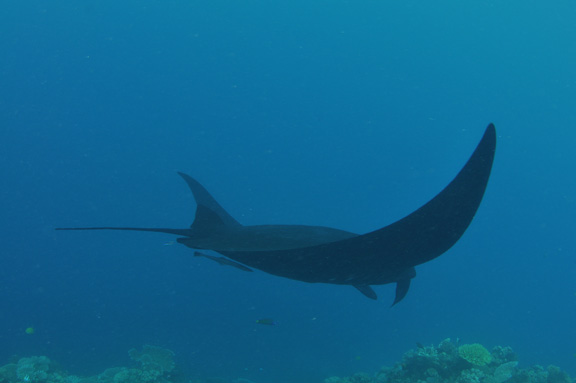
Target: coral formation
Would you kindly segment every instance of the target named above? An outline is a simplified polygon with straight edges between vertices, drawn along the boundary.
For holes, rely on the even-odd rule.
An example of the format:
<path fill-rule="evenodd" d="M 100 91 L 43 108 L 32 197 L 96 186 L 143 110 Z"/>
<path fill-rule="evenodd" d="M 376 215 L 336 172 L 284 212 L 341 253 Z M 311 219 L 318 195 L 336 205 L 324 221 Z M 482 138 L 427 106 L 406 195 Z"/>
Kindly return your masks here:
<path fill-rule="evenodd" d="M 485 347 L 477 343 L 472 344 L 466 344 L 459 347 L 458 350 L 459 356 L 470 363 L 479 366 L 484 366 L 490 363 L 492 359 L 492 357 L 490 353 Z"/>
<path fill-rule="evenodd" d="M 0 383 L 5 383 L 12 382 L 17 380 L 17 365 L 12 363 L 13 364 L 8 364 L 1 367 L 0 368 Z"/>
<path fill-rule="evenodd" d="M 170 373 L 175 369 L 174 354 L 171 350 L 149 345 L 145 345 L 141 350 L 132 349 L 128 351 L 131 359 L 139 364 L 138 368 L 124 368 L 108 369 L 98 376 L 98 381 L 106 383 L 168 383 L 172 381 Z"/>
<path fill-rule="evenodd" d="M 28 382 L 38 382 L 47 380 L 50 361 L 47 357 L 43 356 L 34 356 L 29 358 L 23 358 L 18 361 L 16 372 L 18 379 Z"/>
<path fill-rule="evenodd" d="M 418 347 L 405 353 L 401 361 L 390 367 L 384 367 L 375 374 L 357 373 L 348 377 L 332 377 L 324 380 L 324 383 L 575 383 L 566 372 L 555 366 L 542 367 L 536 366 L 524 369 L 518 368 L 517 356 L 510 347 L 494 347 L 491 352 L 478 344 L 459 346 L 457 342 L 446 339 L 437 346 Z M 246 379 L 208 378 L 184 378 L 176 372 L 173 352 L 159 347 L 146 345 L 140 350 L 132 349 L 128 353 L 136 365 L 130 368 L 126 367 L 109 368 L 96 376 L 82 377 L 71 375 L 60 369 L 45 356 L 35 356 L 19 359 L 17 363 L 8 364 L 0 367 L 0 383 L 184 383 L 253 383 Z"/>
<path fill-rule="evenodd" d="M 80 377 L 69 374 L 56 368 L 52 362 L 45 356 L 34 356 L 20 359 L 17 364 L 10 364 L 0 367 L 0 383 L 168 383 L 176 381 L 170 374 L 175 369 L 174 355 L 172 351 L 158 347 L 146 345 L 140 350 L 133 349 L 129 351 L 130 357 L 140 365 L 135 368 L 109 368 L 99 375 L 88 377 Z"/>
<path fill-rule="evenodd" d="M 128 352 L 133 361 L 140 362 L 142 370 L 149 371 L 159 372 L 163 374 L 171 372 L 175 368 L 174 353 L 170 350 L 159 347 L 149 345 L 145 345 L 141 350 L 132 349 Z"/>
<path fill-rule="evenodd" d="M 45 356 L 34 356 L 30 357 L 19 359 L 17 363 L 8 364 L 0 367 L 0 383 L 22 382 L 27 383 L 76 383 L 72 380 L 67 380 L 67 374 L 54 366 L 50 360 Z"/>
<path fill-rule="evenodd" d="M 459 347 L 456 342 L 446 339 L 436 347 L 432 346 L 427 347 L 421 346 L 404 354 L 402 360 L 391 367 L 384 367 L 374 375 L 362 374 L 355 374 L 349 377 L 333 377 L 326 379 L 323 383 L 574 383 L 567 374 L 558 367 L 550 366 L 546 369 L 540 366 L 535 366 L 525 369 L 519 369 L 516 355 L 510 347 L 496 347 L 490 352 L 480 344 L 463 345 Z"/>
<path fill-rule="evenodd" d="M 512 361 L 501 364 L 495 369 L 494 374 L 494 383 L 502 383 L 509 379 L 513 376 L 517 366 L 519 362 L 515 361 Z"/>

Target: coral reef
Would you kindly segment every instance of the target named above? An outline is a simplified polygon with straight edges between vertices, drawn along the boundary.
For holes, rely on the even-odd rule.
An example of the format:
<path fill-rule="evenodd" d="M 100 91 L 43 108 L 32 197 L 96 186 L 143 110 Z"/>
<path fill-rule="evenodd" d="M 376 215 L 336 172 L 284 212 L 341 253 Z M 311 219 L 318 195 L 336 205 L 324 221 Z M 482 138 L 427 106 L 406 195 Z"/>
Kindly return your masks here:
<path fill-rule="evenodd" d="M 463 345 L 459 346 L 447 338 L 436 347 L 432 346 L 427 347 L 421 346 L 404 354 L 402 361 L 391 367 L 384 367 L 374 375 L 370 375 L 362 373 L 353 375 L 349 377 L 333 377 L 326 379 L 323 383 L 576 383 L 566 373 L 556 366 L 550 366 L 545 369 L 540 366 L 535 366 L 525 369 L 519 369 L 516 355 L 510 347 L 496 347 L 490 352 L 483 346 L 479 344 Z"/>
<path fill-rule="evenodd" d="M 151 371 L 165 373 L 169 373 L 175 368 L 174 353 L 170 350 L 159 347 L 149 345 L 145 345 L 141 350 L 131 349 L 129 352 L 130 357 L 135 361 L 141 364 L 141 369 L 145 371 Z"/>
<path fill-rule="evenodd" d="M 17 381 L 17 364 L 8 364 L 1 367 L 0 368 L 0 383 L 5 383 Z"/>
<path fill-rule="evenodd" d="M 47 380 L 48 376 L 48 372 L 50 368 L 50 361 L 47 357 L 43 356 L 35 356 L 28 358 L 23 358 L 19 360 L 17 365 L 16 372 L 17 377 L 21 380 L 28 382 L 39 382 Z"/>
<path fill-rule="evenodd" d="M 169 383 L 177 381 L 171 374 L 175 368 L 174 355 L 172 351 L 158 347 L 146 345 L 140 350 L 133 349 L 129 351 L 130 357 L 138 364 L 137 368 L 128 368 L 124 367 L 107 369 L 99 375 L 88 377 L 80 377 L 69 374 L 59 369 L 45 356 L 34 356 L 20 359 L 17 364 L 10 364 L 0 367 L 0 383 Z"/>
<path fill-rule="evenodd" d="M 75 383 L 74 379 L 68 377 L 68 374 L 58 368 L 45 356 L 33 356 L 19 359 L 17 363 L 8 364 L 0 367 L 0 383 L 10 383 L 14 382 L 31 383 Z"/>
<path fill-rule="evenodd" d="M 419 346 L 405 353 L 401 361 L 390 367 L 383 367 L 376 374 L 358 373 L 348 377 L 332 377 L 324 380 L 324 383 L 575 383 L 566 372 L 555 366 L 542 367 L 536 366 L 524 369 L 519 368 L 516 353 L 509 347 L 496 346 L 490 352 L 480 344 L 460 345 L 447 338 L 437 346 Z M 185 383 L 253 383 L 248 380 L 217 377 L 184 377 L 178 373 L 172 351 L 154 346 L 146 345 L 139 350 L 133 349 L 128 352 L 136 366 L 109 368 L 96 376 L 82 377 L 69 374 L 59 368 L 45 356 L 34 356 L 19 359 L 16 363 L 0 366 L 0 383 Z"/>

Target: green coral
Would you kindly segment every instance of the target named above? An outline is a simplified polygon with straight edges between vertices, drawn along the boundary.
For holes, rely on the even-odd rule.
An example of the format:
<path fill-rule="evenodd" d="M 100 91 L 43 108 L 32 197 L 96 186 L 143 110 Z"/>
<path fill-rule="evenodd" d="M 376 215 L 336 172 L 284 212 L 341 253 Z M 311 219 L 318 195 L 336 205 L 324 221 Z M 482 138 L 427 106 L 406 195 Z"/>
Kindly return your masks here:
<path fill-rule="evenodd" d="M 492 357 L 490 353 L 485 347 L 477 343 L 472 344 L 468 344 L 460 346 L 458 350 L 460 357 L 470 363 L 477 366 L 484 366 L 490 363 L 492 359 Z"/>

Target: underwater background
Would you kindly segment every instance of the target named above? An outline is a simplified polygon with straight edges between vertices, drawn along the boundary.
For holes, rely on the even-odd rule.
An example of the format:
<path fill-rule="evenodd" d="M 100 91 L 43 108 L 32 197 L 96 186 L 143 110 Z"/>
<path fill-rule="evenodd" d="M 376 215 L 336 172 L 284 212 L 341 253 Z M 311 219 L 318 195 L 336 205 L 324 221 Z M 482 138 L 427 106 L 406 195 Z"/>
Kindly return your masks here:
<path fill-rule="evenodd" d="M 522 367 L 553 364 L 576 376 L 576 149 L 576 3 L 570 0 L 448 1 L 319 0 L 315 1 L 228 0 L 22 1 L 3 2 L 0 14 L 0 226 L 0 366 L 21 357 L 46 356 L 76 375 L 94 375 L 110 367 L 130 365 L 129 350 L 152 344 L 172 351 L 184 377 L 245 378 L 257 383 L 321 382 L 330 376 L 346 376 L 396 363 L 415 345 L 439 345 L 446 337 L 463 344 L 513 347 Z M 410 213 L 438 193 L 464 165 L 490 121 L 497 126 L 498 146 L 490 183 L 475 220 L 460 241 L 444 255 L 419 267 L 407 298 L 392 308 L 394 285 L 375 286 L 380 299 L 374 302 L 348 286 L 303 283 L 258 272 L 246 273 L 199 258 L 169 235 L 127 232 L 55 232 L 54 227 L 87 226 L 188 227 L 196 208 L 190 192 L 175 171 L 187 172 L 199 180 L 232 215 L 243 224 L 273 223 L 323 225 L 360 233 L 380 228 Z M 274 327 L 256 323 L 262 318 L 273 318 Z"/>

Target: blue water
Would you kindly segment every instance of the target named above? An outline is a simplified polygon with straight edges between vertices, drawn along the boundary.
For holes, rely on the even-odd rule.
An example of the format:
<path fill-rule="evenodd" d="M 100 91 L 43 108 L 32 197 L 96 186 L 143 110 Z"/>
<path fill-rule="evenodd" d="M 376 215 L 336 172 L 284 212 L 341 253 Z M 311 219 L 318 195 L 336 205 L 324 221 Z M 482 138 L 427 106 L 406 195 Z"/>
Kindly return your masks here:
<path fill-rule="evenodd" d="M 111 366 L 129 365 L 128 349 L 149 343 L 175 350 L 178 363 L 188 376 L 243 377 L 259 383 L 320 382 L 328 376 L 375 371 L 396 361 L 417 342 L 435 345 L 448 336 L 466 343 L 513 346 L 523 366 L 555 364 L 576 375 L 576 247 L 574 224 L 576 213 L 576 43 L 576 6 L 573 1 L 424 1 L 324 0 L 314 1 L 226 0 L 52 1 L 27 0 L 4 3 L 0 15 L 0 232 L 0 365 L 13 356 L 46 355 L 77 375 L 95 374 Z M 379 301 L 368 300 L 352 287 L 308 284 L 257 272 L 246 273 L 195 257 L 169 235 L 125 232 L 54 232 L 57 226 L 99 226 L 188 227 L 196 205 L 176 171 L 184 171 L 199 179 L 234 217 L 244 224 L 276 223 L 324 225 L 361 233 L 379 228 L 408 214 L 439 192 L 465 163 L 489 122 L 496 123 L 499 143 L 490 184 L 475 220 L 457 245 L 441 257 L 417 268 L 418 274 L 406 299 L 391 309 L 394 286 L 376 286 Z M 276 326 L 257 325 L 259 318 L 274 318 Z"/>

